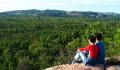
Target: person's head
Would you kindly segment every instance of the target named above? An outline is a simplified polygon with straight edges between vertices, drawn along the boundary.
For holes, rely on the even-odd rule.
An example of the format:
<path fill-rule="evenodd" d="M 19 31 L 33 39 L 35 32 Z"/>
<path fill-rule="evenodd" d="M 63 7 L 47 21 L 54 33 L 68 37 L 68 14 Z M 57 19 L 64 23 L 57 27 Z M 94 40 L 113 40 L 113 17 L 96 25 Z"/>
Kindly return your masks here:
<path fill-rule="evenodd" d="M 92 35 L 91 34 L 88 38 L 89 43 L 95 43 L 96 42 L 96 38 Z"/>
<path fill-rule="evenodd" d="M 97 33 L 95 34 L 96 40 L 102 40 L 102 33 Z"/>

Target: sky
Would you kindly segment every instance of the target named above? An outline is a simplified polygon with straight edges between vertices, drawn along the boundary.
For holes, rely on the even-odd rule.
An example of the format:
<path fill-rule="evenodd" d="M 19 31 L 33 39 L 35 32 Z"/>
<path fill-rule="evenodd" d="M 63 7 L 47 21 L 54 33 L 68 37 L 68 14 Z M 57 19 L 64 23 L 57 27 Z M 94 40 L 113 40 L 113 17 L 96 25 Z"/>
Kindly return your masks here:
<path fill-rule="evenodd" d="M 53 10 L 54 9 L 58 10 L 73 11 L 87 11 L 102 12 L 111 12 L 120 13 L 120 0 L 0 0 L 0 12 L 9 11 L 18 10 L 22 10 L 37 9 L 42 10 L 49 9 Z"/>

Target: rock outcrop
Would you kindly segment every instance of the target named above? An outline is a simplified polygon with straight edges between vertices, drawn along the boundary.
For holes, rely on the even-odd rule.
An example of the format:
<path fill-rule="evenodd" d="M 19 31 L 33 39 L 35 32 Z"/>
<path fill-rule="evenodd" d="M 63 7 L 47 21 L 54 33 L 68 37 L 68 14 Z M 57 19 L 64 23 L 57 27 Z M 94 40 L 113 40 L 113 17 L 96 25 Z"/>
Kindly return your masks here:
<path fill-rule="evenodd" d="M 51 67 L 44 70 L 120 70 L 120 65 L 113 65 L 109 66 L 111 65 L 105 67 L 103 66 L 98 65 L 96 66 L 86 66 L 82 64 L 79 64 L 75 63 L 77 64 L 73 64 L 69 65 L 71 64 L 66 64 L 52 67 Z"/>

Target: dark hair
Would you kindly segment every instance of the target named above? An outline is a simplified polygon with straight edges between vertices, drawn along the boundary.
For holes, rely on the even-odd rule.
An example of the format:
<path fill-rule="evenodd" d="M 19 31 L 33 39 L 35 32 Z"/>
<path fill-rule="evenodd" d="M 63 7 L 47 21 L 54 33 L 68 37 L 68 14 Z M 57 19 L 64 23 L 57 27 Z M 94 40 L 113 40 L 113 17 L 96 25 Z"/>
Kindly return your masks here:
<path fill-rule="evenodd" d="M 91 35 L 87 38 L 89 39 L 91 43 L 95 43 L 96 42 L 96 38 L 92 35 Z"/>
<path fill-rule="evenodd" d="M 102 38 L 102 33 L 96 33 L 95 36 L 97 39 L 97 40 L 101 40 Z"/>

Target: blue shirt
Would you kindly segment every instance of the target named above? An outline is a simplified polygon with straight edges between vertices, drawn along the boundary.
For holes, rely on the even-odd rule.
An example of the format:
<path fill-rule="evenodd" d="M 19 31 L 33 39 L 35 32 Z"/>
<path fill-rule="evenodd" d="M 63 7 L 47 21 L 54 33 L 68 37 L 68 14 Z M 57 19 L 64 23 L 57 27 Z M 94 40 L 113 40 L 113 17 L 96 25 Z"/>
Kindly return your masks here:
<path fill-rule="evenodd" d="M 97 59 L 96 63 L 97 61 L 97 64 L 104 64 L 105 63 L 104 59 L 105 61 L 105 50 L 104 43 L 101 41 L 100 41 L 97 43 L 96 44 L 99 48 L 99 53 Z"/>

